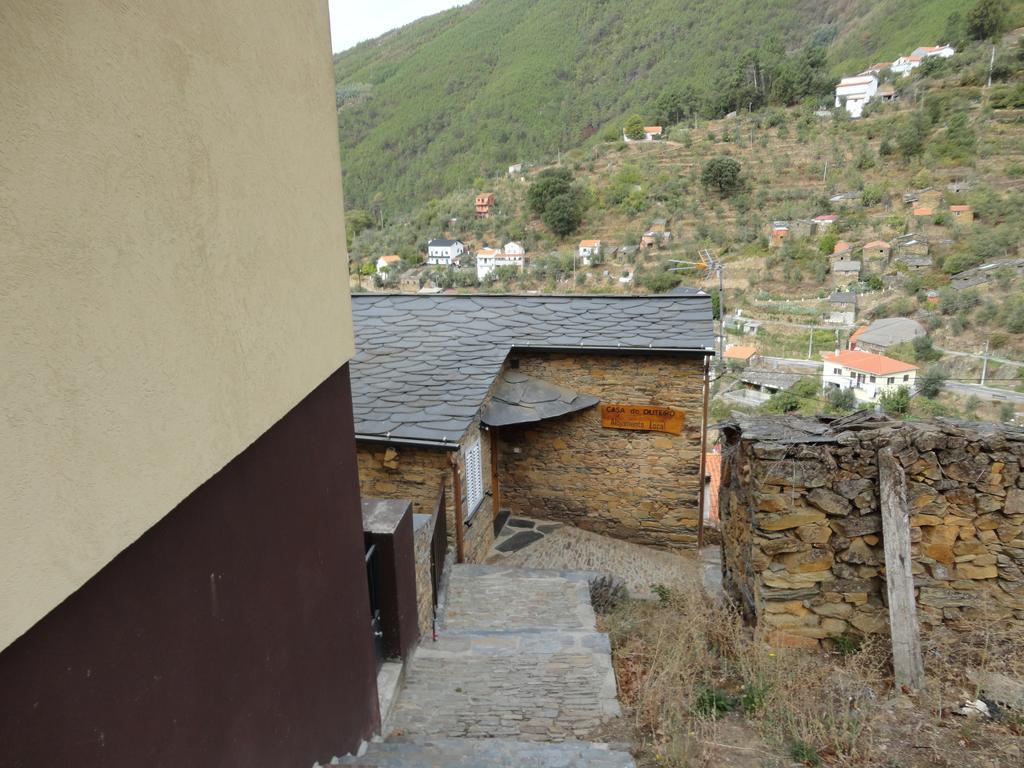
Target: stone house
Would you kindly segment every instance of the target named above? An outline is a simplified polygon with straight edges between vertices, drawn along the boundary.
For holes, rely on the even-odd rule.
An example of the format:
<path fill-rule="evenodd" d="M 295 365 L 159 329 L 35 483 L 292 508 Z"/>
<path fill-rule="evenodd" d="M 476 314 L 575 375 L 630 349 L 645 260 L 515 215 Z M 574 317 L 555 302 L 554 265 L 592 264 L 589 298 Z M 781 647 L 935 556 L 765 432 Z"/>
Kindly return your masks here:
<path fill-rule="evenodd" d="M 961 226 L 970 226 L 974 220 L 974 214 L 972 206 L 968 205 L 950 205 L 949 210 L 954 223 Z"/>
<path fill-rule="evenodd" d="M 831 266 L 831 270 L 833 279 L 833 285 L 837 287 L 842 287 L 858 281 L 860 277 L 861 267 L 861 261 L 845 259 L 841 259 L 833 262 Z"/>
<path fill-rule="evenodd" d="M 505 509 L 557 520 L 629 540 L 671 548 L 692 545 L 697 536 L 707 359 L 714 353 L 710 298 L 706 296 L 416 296 L 360 294 L 352 297 L 357 353 L 353 363 L 353 406 L 362 493 L 373 496 L 412 500 L 414 513 L 430 513 L 445 487 L 449 536 L 460 533 L 463 560 L 477 563 L 487 554 Z"/>
<path fill-rule="evenodd" d="M 915 338 L 927 335 L 924 327 L 918 322 L 910 318 L 898 317 L 890 317 L 877 320 L 851 334 L 848 344 L 849 349 L 884 354 L 890 347 L 907 342 L 911 342 Z"/>
<path fill-rule="evenodd" d="M 846 417 L 813 419 L 791 416 L 741 420 L 726 425 L 719 502 L 723 547 L 724 587 L 776 643 L 814 648 L 842 635 L 888 634 L 889 617 L 886 602 L 884 537 L 879 502 L 879 450 L 889 448 L 898 464 L 910 511 L 909 523 L 917 618 L 924 634 L 940 627 L 955 630 L 976 628 L 979 620 L 1024 623 L 1024 489 L 1024 431 L 992 424 L 897 422 L 863 412 Z"/>
<path fill-rule="evenodd" d="M 883 262 L 888 262 L 891 252 L 891 247 L 888 242 L 880 240 L 874 240 L 865 244 L 862 249 L 862 255 L 864 260 L 868 261 L 875 260 L 879 260 Z"/>
<path fill-rule="evenodd" d="M 785 241 L 790 235 L 790 229 L 788 225 L 774 224 L 770 230 L 769 249 L 781 248 Z"/>
<path fill-rule="evenodd" d="M 828 308 L 823 321 L 831 324 L 842 325 L 852 325 L 856 318 L 857 300 L 856 293 L 836 291 L 831 294 L 828 300 Z"/>

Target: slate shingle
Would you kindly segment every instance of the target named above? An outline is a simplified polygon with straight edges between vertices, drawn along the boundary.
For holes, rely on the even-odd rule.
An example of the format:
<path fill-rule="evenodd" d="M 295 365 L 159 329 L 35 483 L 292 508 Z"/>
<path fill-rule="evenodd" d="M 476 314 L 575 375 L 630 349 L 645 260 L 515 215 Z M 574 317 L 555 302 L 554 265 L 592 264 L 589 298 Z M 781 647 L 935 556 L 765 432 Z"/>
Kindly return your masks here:
<path fill-rule="evenodd" d="M 710 298 L 706 295 L 641 297 L 590 296 L 580 297 L 532 296 L 419 296 L 379 294 L 358 294 L 351 296 L 357 349 L 351 367 L 356 434 L 360 435 L 456 443 L 471 424 L 509 352 L 515 347 L 588 349 L 595 348 L 650 349 L 703 352 L 714 347 Z"/>

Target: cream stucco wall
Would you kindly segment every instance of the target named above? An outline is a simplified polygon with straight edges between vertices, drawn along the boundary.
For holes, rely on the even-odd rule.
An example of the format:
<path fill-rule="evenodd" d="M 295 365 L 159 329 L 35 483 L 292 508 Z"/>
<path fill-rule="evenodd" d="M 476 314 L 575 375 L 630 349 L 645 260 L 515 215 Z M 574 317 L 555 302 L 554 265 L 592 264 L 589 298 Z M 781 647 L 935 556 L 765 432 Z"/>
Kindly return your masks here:
<path fill-rule="evenodd" d="M 171 0 L 154 4 L 90 0 L 6 0 L 0 4 L 0 485 L 0 649 L 8 645 L 271 426 L 352 355 L 340 176 L 326 0 Z"/>

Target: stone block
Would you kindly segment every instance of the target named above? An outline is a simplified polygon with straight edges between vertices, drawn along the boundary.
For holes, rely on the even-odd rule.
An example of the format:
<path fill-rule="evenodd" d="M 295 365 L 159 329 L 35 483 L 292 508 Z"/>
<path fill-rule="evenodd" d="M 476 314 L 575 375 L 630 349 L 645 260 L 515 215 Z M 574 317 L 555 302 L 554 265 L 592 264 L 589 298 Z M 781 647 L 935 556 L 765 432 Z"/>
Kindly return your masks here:
<path fill-rule="evenodd" d="M 804 573 L 830 570 L 833 563 L 833 557 L 831 552 L 823 549 L 812 549 L 808 551 L 782 555 L 779 559 L 787 570 L 793 573 Z"/>
<path fill-rule="evenodd" d="M 831 524 L 832 528 L 847 537 L 852 538 L 871 533 L 876 533 L 882 530 L 881 516 L 872 514 L 859 517 L 849 517 L 840 519 L 832 520 Z"/>
<path fill-rule="evenodd" d="M 845 516 L 849 514 L 851 510 L 851 505 L 849 501 L 843 497 L 824 488 L 816 488 L 806 495 L 807 502 L 830 515 L 837 516 Z"/>
<path fill-rule="evenodd" d="M 757 522 L 758 527 L 766 531 L 777 531 L 795 528 L 824 521 L 826 517 L 823 512 L 812 510 L 803 510 L 776 517 L 759 516 Z"/>
<path fill-rule="evenodd" d="M 834 603 L 827 602 L 820 605 L 811 605 L 813 606 L 809 609 L 819 616 L 841 619 L 846 619 L 854 613 L 854 604 L 847 602 Z"/>
<path fill-rule="evenodd" d="M 970 563 L 963 563 L 957 565 L 955 573 L 957 578 L 977 580 L 998 578 L 998 568 L 994 565 L 977 565 Z"/>
<path fill-rule="evenodd" d="M 954 561 L 953 546 L 959 534 L 959 528 L 952 526 L 939 525 L 922 528 L 922 542 L 920 546 L 921 552 L 936 561 L 950 566 Z"/>
<path fill-rule="evenodd" d="M 828 542 L 833 534 L 833 531 L 828 526 L 822 525 L 807 525 L 796 528 L 797 536 L 803 541 L 809 544 L 824 544 Z"/>
<path fill-rule="evenodd" d="M 865 634 L 880 634 L 888 631 L 888 619 L 884 612 L 878 611 L 873 611 L 857 610 L 848 620 L 851 625 Z"/>
<path fill-rule="evenodd" d="M 780 631 L 775 631 L 767 633 L 766 640 L 770 645 L 778 647 L 798 648 L 810 650 L 817 650 L 820 646 L 819 641 L 815 638 L 797 635 L 788 632 Z"/>

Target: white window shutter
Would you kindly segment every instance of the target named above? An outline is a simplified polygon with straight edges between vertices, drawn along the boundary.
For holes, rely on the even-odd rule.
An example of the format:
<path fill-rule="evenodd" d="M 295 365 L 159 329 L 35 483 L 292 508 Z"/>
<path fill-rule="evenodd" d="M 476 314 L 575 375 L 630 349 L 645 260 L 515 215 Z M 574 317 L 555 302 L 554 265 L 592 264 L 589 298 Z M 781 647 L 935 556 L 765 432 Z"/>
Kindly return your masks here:
<path fill-rule="evenodd" d="M 467 511 L 468 517 L 472 515 L 483 500 L 483 490 L 480 437 L 466 448 L 465 455 L 465 476 Z"/>

